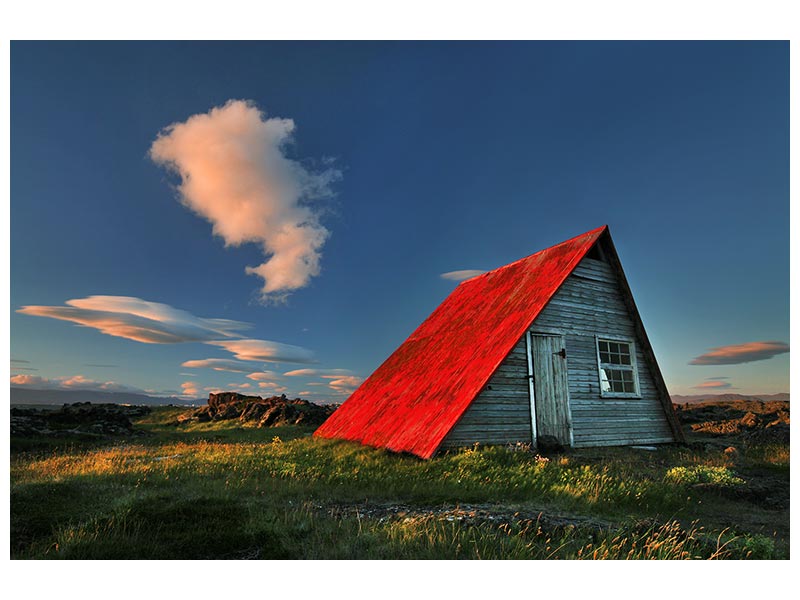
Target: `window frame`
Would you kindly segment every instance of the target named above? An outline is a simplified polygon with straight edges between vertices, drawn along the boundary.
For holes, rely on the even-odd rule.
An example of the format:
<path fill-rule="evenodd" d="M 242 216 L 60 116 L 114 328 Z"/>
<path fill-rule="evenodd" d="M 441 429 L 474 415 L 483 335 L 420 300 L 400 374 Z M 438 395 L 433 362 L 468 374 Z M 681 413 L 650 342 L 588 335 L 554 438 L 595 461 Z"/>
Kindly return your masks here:
<path fill-rule="evenodd" d="M 598 380 L 601 398 L 628 398 L 637 399 L 641 398 L 641 390 L 639 382 L 635 340 L 631 338 L 609 335 L 605 335 L 595 334 L 595 345 L 597 366 Z M 626 392 L 604 391 L 603 387 L 602 374 L 604 366 L 609 369 L 631 371 L 633 375 L 634 392 Z M 631 362 L 630 366 L 611 363 L 604 363 L 601 361 L 599 345 L 600 341 L 616 343 L 624 343 L 629 346 Z"/>

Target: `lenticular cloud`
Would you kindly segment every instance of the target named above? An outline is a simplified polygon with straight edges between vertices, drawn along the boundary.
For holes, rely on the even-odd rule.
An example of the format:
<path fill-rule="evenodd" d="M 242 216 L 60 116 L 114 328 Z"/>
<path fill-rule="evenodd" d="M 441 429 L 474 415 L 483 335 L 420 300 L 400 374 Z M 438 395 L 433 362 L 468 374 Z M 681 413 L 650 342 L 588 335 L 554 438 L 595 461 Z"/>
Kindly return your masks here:
<path fill-rule="evenodd" d="M 225 105 L 191 117 L 184 122 L 172 124 L 161 132 L 150 148 L 151 159 L 180 175 L 181 181 L 177 187 L 183 204 L 212 223 L 214 234 L 221 236 L 227 245 L 236 246 L 250 242 L 260 244 L 267 259 L 263 264 L 246 268 L 246 273 L 259 275 L 264 281 L 261 291 L 264 300 L 283 301 L 291 291 L 304 287 L 320 272 L 321 249 L 330 233 L 320 224 L 319 213 L 307 202 L 332 195 L 330 185 L 342 176 L 338 170 L 330 169 L 315 173 L 285 155 L 285 150 L 294 129 L 294 123 L 291 119 L 268 118 L 250 102 L 230 99 Z"/>

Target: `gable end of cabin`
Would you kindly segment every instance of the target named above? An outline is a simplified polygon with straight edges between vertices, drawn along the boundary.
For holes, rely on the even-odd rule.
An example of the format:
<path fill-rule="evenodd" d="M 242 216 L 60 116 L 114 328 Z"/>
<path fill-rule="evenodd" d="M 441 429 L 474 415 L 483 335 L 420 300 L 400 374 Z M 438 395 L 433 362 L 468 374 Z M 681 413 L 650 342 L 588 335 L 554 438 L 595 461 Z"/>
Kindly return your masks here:
<path fill-rule="evenodd" d="M 553 435 L 565 446 L 582 447 L 668 443 L 683 440 L 660 373 L 610 239 L 602 238 L 588 252 L 540 313 L 443 441 L 441 449 L 478 444 L 504 444 L 531 443 L 538 435 Z M 558 402 L 547 405 L 547 397 L 558 397 Z"/>

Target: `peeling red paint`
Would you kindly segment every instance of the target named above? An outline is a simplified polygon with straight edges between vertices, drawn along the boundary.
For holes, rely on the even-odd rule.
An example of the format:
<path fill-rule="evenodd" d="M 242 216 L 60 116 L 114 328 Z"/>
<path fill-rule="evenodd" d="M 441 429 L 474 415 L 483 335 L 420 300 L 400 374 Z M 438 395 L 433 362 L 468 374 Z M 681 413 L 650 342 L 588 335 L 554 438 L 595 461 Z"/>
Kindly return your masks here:
<path fill-rule="evenodd" d="M 564 281 L 607 228 L 603 226 L 517 261 L 461 283 L 417 329 L 327 420 L 313 435 L 328 438 L 341 438 L 429 459 L 516 343 Z"/>

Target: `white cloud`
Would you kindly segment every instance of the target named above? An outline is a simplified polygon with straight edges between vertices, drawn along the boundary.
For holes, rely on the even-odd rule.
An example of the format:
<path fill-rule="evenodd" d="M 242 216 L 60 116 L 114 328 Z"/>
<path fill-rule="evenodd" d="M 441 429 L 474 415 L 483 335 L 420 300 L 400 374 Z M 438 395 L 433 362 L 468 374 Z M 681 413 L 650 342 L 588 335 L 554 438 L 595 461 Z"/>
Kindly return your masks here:
<path fill-rule="evenodd" d="M 29 315 L 46 317 L 73 322 L 86 327 L 94 328 L 105 334 L 145 343 L 163 344 L 217 340 L 240 334 L 236 332 L 249 328 L 249 324 L 231 320 L 197 317 L 186 311 L 174 308 L 168 305 L 125 296 L 90 296 L 85 298 L 68 300 L 65 306 L 24 306 L 16 312 Z"/>
<path fill-rule="evenodd" d="M 324 376 L 322 377 L 331 380 L 328 385 L 332 389 L 338 392 L 350 394 L 363 382 L 363 378 L 355 376 Z"/>
<path fill-rule="evenodd" d="M 208 368 L 217 371 L 221 371 L 242 373 L 246 373 L 252 371 L 252 367 L 232 359 L 207 358 L 209 359 L 188 360 L 180 365 L 189 368 Z"/>
<path fill-rule="evenodd" d="M 259 372 L 255 372 L 251 373 L 246 376 L 249 379 L 256 381 L 271 381 L 278 377 L 278 374 L 272 371 L 263 371 Z"/>
<path fill-rule="evenodd" d="M 250 102 L 230 99 L 225 105 L 211 109 L 208 113 L 192 115 L 185 122 L 172 124 L 161 132 L 150 148 L 150 158 L 181 176 L 181 181 L 177 188 L 183 204 L 212 224 L 214 234 L 222 237 L 227 246 L 236 246 L 250 242 L 260 244 L 267 259 L 262 265 L 246 268 L 246 273 L 259 275 L 264 281 L 261 292 L 265 300 L 281 301 L 292 291 L 305 286 L 320 272 L 321 249 L 330 232 L 320 224 L 319 211 L 308 201 L 332 196 L 331 184 L 342 176 L 338 170 L 330 169 L 313 172 L 297 161 L 285 156 L 295 125 L 291 119 L 268 118 Z"/>
<path fill-rule="evenodd" d="M 208 342 L 209 344 L 219 346 L 233 354 L 237 360 L 255 362 L 276 362 L 308 364 L 316 362 L 312 351 L 301 347 L 267 340 L 249 339 L 236 339 L 234 340 L 224 340 Z"/>
<path fill-rule="evenodd" d="M 458 281 L 462 281 L 486 273 L 486 271 L 482 270 L 458 270 L 440 274 L 440 277 L 447 280 Z"/>

